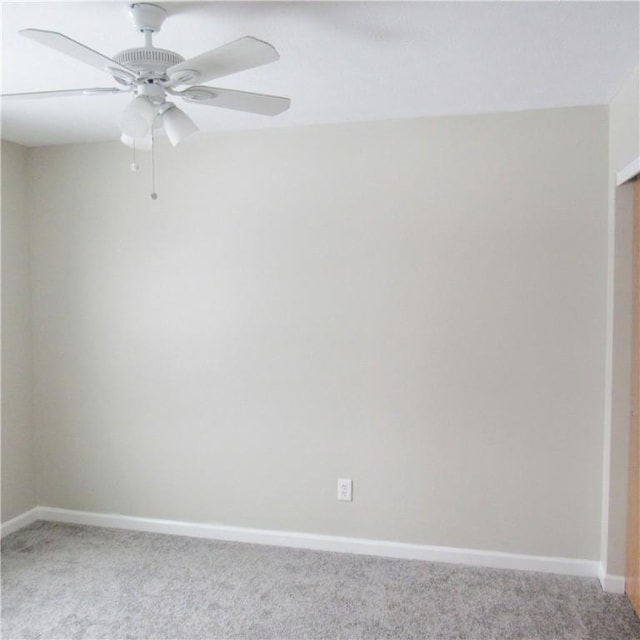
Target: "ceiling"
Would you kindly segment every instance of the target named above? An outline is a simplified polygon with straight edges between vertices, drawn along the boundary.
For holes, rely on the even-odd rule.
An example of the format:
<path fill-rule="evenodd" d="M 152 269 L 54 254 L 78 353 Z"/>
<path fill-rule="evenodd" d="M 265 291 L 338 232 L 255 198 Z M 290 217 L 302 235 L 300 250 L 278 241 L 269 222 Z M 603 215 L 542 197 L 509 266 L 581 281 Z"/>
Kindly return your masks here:
<path fill-rule="evenodd" d="M 532 109 L 609 103 L 639 61 L 639 4 L 635 2 L 243 2 L 229 2 L 157 2 L 170 14 L 153 43 L 158 47 L 173 50 L 188 58 L 248 34 L 269 42 L 280 52 L 281 61 L 207 83 L 215 86 L 291 97 L 291 110 L 272 118 L 182 102 L 179 103 L 203 131 L 299 126 L 308 124 Z M 18 30 L 29 27 L 60 32 L 110 57 L 120 50 L 144 45 L 142 36 L 134 30 L 125 2 L 2 2 L 2 93 L 115 86 L 108 75 L 19 35 Z M 130 94 L 3 102 L 2 107 L 2 138 L 30 146 L 119 139 L 118 114 L 131 98 Z"/>

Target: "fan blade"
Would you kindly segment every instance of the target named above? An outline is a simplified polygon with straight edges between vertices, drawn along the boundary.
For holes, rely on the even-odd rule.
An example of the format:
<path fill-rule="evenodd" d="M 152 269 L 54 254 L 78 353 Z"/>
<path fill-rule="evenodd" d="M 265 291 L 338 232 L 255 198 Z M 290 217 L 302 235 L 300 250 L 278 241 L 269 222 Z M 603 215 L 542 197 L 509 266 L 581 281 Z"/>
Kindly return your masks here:
<path fill-rule="evenodd" d="M 265 115 L 274 116 L 288 109 L 291 102 L 289 98 L 220 88 L 194 86 L 178 94 L 190 103 L 207 105 Z M 193 89 L 193 97 L 188 96 Z"/>
<path fill-rule="evenodd" d="M 174 85 L 198 82 L 204 82 L 276 61 L 280 58 L 273 46 L 263 41 L 247 36 L 231 42 L 173 66 L 167 69 L 167 74 Z"/>
<path fill-rule="evenodd" d="M 102 54 L 64 35 L 57 32 L 35 29 L 24 29 L 19 32 L 24 36 L 76 59 L 84 63 L 111 74 L 115 71 L 117 76 L 122 79 L 129 79 L 133 80 L 136 76 L 135 72 Z"/>
<path fill-rule="evenodd" d="M 84 89 L 75 89 L 47 91 L 5 94 L 0 95 L 1 100 L 36 99 L 40 99 L 75 96 L 86 96 L 125 93 L 129 91 L 125 89 L 111 88 L 88 88 Z"/>

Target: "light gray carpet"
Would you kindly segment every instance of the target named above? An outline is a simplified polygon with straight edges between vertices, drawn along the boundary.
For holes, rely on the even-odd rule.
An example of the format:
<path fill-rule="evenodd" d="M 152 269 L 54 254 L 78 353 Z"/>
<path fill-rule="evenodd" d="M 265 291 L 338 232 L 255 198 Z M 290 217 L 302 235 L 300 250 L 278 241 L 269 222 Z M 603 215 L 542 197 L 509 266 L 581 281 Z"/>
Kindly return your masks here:
<path fill-rule="evenodd" d="M 541 574 L 270 547 L 98 528 L 38 522 L 5 538 L 2 544 L 2 638 L 189 638 L 309 638 L 530 639 L 640 639 L 640 624 L 625 596 L 603 593 L 597 580 Z"/>

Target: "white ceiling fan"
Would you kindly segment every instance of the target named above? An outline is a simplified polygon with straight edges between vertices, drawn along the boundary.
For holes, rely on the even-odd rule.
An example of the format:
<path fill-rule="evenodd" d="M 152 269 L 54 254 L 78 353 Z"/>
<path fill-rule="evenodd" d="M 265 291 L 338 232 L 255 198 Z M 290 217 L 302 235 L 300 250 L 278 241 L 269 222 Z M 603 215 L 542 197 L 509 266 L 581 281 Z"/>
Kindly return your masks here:
<path fill-rule="evenodd" d="M 175 52 L 154 47 L 151 36 L 159 31 L 167 15 L 165 9 L 157 5 L 146 3 L 129 4 L 129 12 L 138 31 L 144 35 L 144 46 L 119 52 L 110 58 L 58 32 L 35 29 L 24 29 L 19 32 L 24 36 L 108 73 L 119 86 L 6 94 L 1 96 L 3 100 L 35 99 L 85 95 L 113 94 L 130 92 L 135 96 L 120 115 L 119 122 L 122 132 L 121 142 L 138 149 L 151 149 L 154 127 L 163 127 L 169 139 L 174 146 L 198 130 L 191 118 L 173 103 L 167 100 L 167 96 L 179 97 L 189 102 L 265 115 L 274 116 L 288 109 L 290 105 L 290 98 L 205 86 L 193 83 L 205 82 L 278 60 L 279 56 L 274 47 L 268 43 L 249 36 L 241 38 L 187 60 Z"/>

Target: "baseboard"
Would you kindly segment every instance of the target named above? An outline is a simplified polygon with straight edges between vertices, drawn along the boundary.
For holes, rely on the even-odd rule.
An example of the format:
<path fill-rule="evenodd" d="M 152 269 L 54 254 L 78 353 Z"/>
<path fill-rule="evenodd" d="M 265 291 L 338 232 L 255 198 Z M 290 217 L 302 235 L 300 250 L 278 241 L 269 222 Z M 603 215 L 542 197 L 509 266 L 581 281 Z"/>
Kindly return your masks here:
<path fill-rule="evenodd" d="M 625 577 L 620 575 L 608 574 L 602 562 L 599 567 L 598 575 L 602 588 L 605 592 L 616 593 L 620 594 L 625 593 Z"/>
<path fill-rule="evenodd" d="M 577 576 L 597 577 L 600 564 L 596 561 L 557 557 L 533 556 L 500 552 L 424 545 L 346 537 L 248 528 L 213 524 L 195 523 L 68 510 L 40 506 L 37 511 L 38 519 L 59 522 L 97 526 L 229 541 L 386 557 L 450 563 L 496 568 L 523 570 Z"/>
<path fill-rule="evenodd" d="M 34 507 L 26 512 L 0 525 L 0 539 L 18 530 L 31 524 L 39 519 L 39 507 Z"/>
<path fill-rule="evenodd" d="M 622 169 L 616 173 L 616 186 L 619 186 L 632 179 L 636 177 L 640 172 L 640 156 L 632 161 Z"/>

